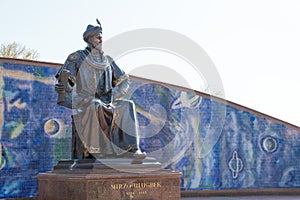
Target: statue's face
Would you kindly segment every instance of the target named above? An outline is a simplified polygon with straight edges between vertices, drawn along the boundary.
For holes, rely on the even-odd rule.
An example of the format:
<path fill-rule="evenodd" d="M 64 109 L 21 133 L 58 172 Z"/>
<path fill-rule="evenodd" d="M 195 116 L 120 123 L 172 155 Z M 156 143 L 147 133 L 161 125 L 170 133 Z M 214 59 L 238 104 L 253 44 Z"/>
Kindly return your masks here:
<path fill-rule="evenodd" d="M 98 50 L 102 50 L 102 35 L 100 32 L 98 33 L 93 36 L 91 36 L 90 41 L 91 44 L 93 48 L 97 49 Z"/>

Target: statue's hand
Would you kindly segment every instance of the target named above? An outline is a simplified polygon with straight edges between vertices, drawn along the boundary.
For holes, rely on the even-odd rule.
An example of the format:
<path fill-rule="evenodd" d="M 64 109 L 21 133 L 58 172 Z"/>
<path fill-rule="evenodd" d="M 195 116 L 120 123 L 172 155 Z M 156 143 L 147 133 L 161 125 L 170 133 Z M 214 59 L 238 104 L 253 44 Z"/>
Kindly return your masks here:
<path fill-rule="evenodd" d="M 68 88 L 68 82 L 70 75 L 70 71 L 65 69 L 63 69 L 58 76 L 57 79 L 55 86 L 55 90 L 59 93 L 65 93 L 67 88 Z"/>
<path fill-rule="evenodd" d="M 59 93 L 64 93 L 65 91 L 65 87 L 63 83 L 61 82 L 57 82 L 55 85 L 55 91 Z"/>
<path fill-rule="evenodd" d="M 113 100 L 116 100 L 121 99 L 125 97 L 128 91 L 129 87 L 129 76 L 127 75 L 125 75 L 123 76 L 117 80 L 116 80 L 114 84 L 115 84 L 115 87 L 113 89 Z"/>
<path fill-rule="evenodd" d="M 112 93 L 113 97 L 113 101 L 115 101 L 122 98 L 125 94 L 126 93 L 122 93 L 119 89 L 118 91 L 118 88 L 113 88 L 113 92 Z"/>

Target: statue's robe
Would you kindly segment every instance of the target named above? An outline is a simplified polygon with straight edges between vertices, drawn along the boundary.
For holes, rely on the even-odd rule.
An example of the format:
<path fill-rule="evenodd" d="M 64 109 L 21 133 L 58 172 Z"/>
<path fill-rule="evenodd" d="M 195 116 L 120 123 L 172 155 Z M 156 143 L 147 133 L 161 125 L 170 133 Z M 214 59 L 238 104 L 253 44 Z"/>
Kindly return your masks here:
<path fill-rule="evenodd" d="M 138 123 L 136 115 L 134 102 L 122 98 L 128 89 L 129 85 L 129 78 L 116 64 L 110 56 L 103 56 L 100 62 L 95 61 L 91 55 L 89 50 L 85 48 L 69 55 L 66 61 L 56 76 L 58 82 L 63 71 L 68 72 L 68 80 L 65 86 L 65 99 L 60 104 L 69 108 L 73 109 L 73 158 L 84 158 L 90 155 L 120 155 L 126 152 L 135 152 L 139 147 L 139 140 Z"/>

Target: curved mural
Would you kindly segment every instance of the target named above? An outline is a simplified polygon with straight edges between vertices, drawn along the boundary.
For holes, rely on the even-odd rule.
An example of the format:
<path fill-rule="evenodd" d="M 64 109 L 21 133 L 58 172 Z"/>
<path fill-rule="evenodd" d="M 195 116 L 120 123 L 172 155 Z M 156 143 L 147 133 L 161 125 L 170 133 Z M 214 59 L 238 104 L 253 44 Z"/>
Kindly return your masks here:
<path fill-rule="evenodd" d="M 141 148 L 151 156 L 155 156 L 166 168 L 172 169 L 182 172 L 181 185 L 181 190 L 210 190 L 214 191 L 238 189 L 293 188 L 300 187 L 300 168 L 299 164 L 300 154 L 300 128 L 278 120 L 253 110 L 200 93 L 164 84 L 132 77 L 131 90 L 128 96 L 136 102 L 141 135 Z M 61 64 L 46 63 L 1 58 L 0 63 L 0 115 L 0 198 L 17 198 L 37 196 L 37 174 L 41 172 L 50 171 L 59 159 L 70 159 L 71 143 L 71 111 L 56 105 L 56 94 L 54 90 L 54 76 Z"/>

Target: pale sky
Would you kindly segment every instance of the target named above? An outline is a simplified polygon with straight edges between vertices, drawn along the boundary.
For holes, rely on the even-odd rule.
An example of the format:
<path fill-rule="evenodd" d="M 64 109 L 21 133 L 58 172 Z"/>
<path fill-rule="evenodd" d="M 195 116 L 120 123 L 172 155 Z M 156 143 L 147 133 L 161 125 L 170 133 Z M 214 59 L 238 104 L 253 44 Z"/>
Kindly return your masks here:
<path fill-rule="evenodd" d="M 104 30 L 103 35 L 105 40 L 128 31 L 143 28 L 157 28 L 171 30 L 184 35 L 194 41 L 201 46 L 211 59 L 217 69 L 222 81 L 226 99 L 298 126 L 300 126 L 300 80 L 299 75 L 300 60 L 298 55 L 300 51 L 300 1 L 296 0 L 191 0 L 184 1 L 174 0 L 126 0 L 120 1 L 112 0 L 108 1 L 100 0 L 74 0 L 70 1 L 56 0 L 47 1 L 29 0 L 24 1 L 16 0 L 0 0 L 0 16 L 1 22 L 0 43 L 6 43 L 15 41 L 23 44 L 27 47 L 36 50 L 40 53 L 40 61 L 63 63 L 70 52 L 84 48 L 85 44 L 82 39 L 82 34 L 88 24 L 95 24 L 95 17 L 100 19 Z M 150 64 L 149 58 L 144 65 Z M 154 64 L 161 64 L 157 59 Z"/>

